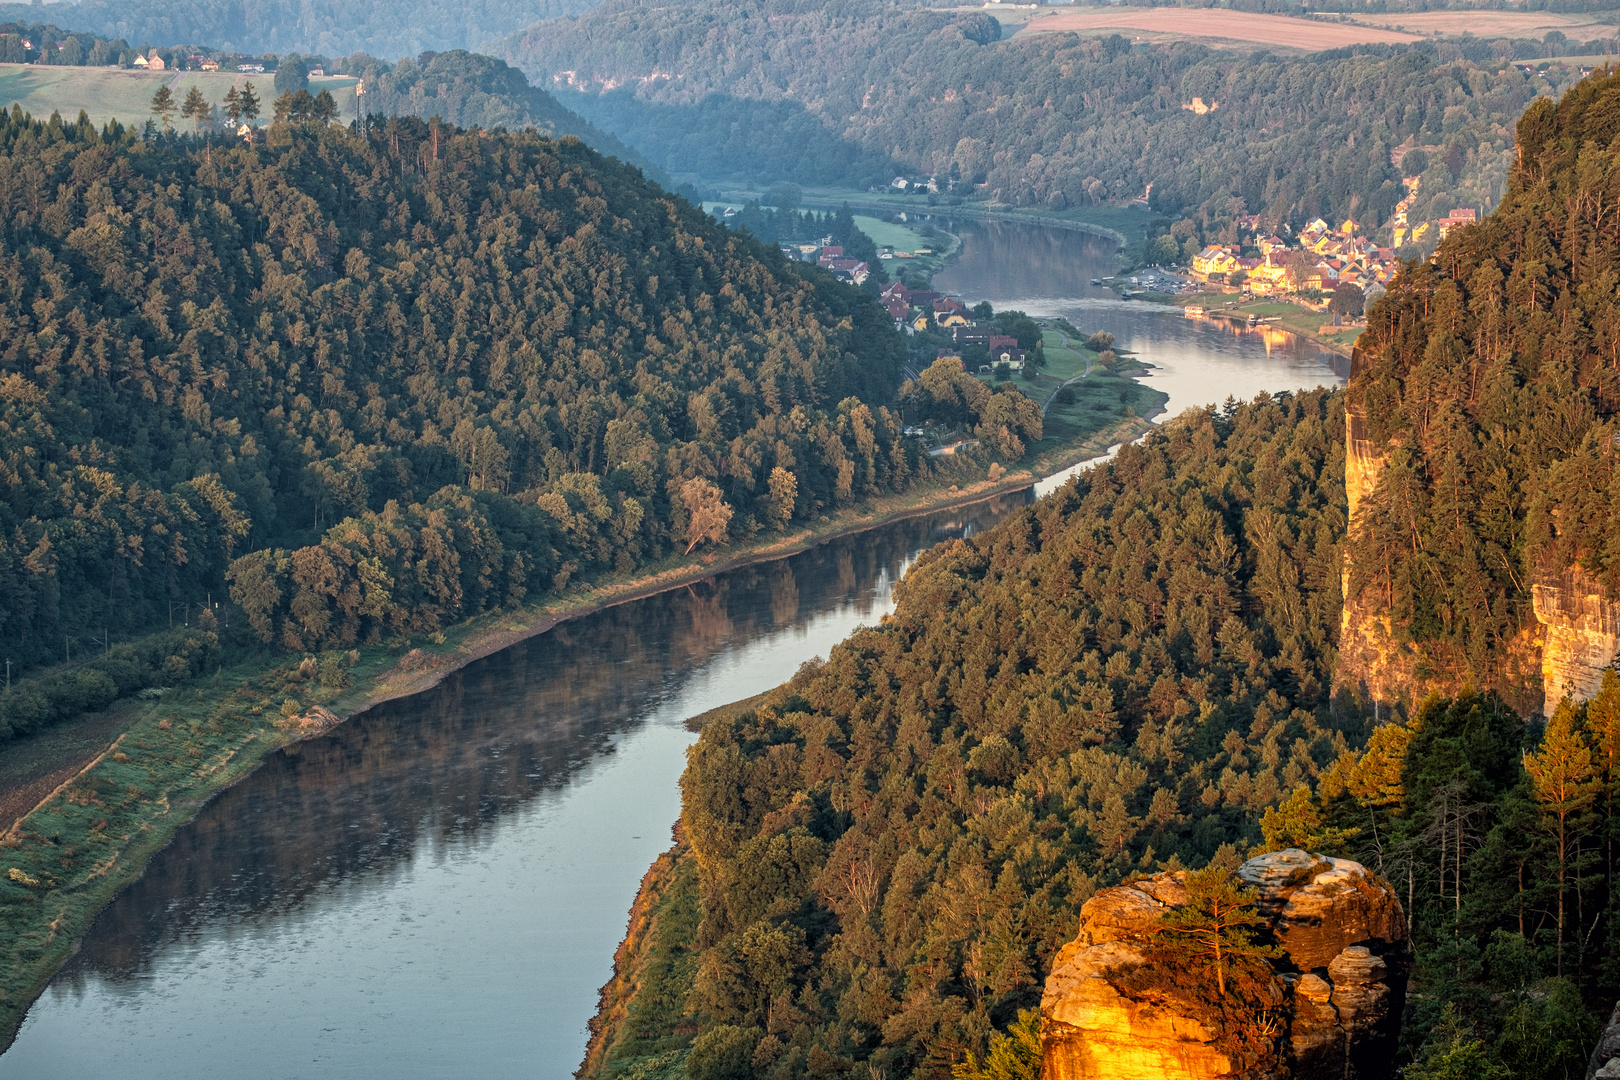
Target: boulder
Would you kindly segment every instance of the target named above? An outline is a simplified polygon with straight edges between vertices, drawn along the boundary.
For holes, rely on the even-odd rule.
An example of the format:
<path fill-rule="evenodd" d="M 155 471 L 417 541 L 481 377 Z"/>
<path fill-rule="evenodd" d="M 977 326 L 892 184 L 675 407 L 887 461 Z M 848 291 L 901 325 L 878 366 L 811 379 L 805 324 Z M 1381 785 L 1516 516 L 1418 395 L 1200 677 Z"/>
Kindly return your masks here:
<path fill-rule="evenodd" d="M 1290 849 L 1253 858 L 1237 871 L 1240 881 L 1256 890 L 1256 909 L 1268 919 L 1270 937 L 1283 953 L 1273 964 L 1285 1004 L 1275 1024 L 1279 1061 L 1289 1075 L 1302 1079 L 1388 1076 L 1404 995 L 1408 954 L 1404 913 L 1393 890 L 1359 863 Z M 1151 926 L 1164 911 L 1185 902 L 1185 873 L 1176 871 L 1101 891 L 1082 907 L 1079 935 L 1059 951 L 1043 992 L 1043 1080 L 1149 1080 L 1233 1076 L 1239 1071 L 1205 1027 L 1172 1000 L 1134 1000 L 1116 988 L 1110 976 L 1143 961 L 1130 936 Z"/>

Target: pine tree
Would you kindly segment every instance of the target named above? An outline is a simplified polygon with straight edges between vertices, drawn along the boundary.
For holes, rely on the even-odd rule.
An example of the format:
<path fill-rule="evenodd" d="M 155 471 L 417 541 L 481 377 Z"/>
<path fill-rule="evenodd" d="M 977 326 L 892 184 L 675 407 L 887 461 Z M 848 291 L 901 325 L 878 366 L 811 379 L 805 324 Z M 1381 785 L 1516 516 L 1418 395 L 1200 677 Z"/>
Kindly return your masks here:
<path fill-rule="evenodd" d="M 234 85 L 227 92 L 223 102 L 225 114 L 233 130 L 238 125 L 242 116 L 242 95 Z"/>
<path fill-rule="evenodd" d="M 194 131 L 200 129 L 201 122 L 211 113 L 211 107 L 199 87 L 193 85 L 189 90 L 181 108 L 181 115 L 194 121 Z"/>
<path fill-rule="evenodd" d="M 1563 975 L 1563 955 L 1567 918 L 1567 896 L 1572 884 L 1579 888 L 1580 844 L 1591 825 L 1591 811 L 1597 796 L 1596 762 L 1584 730 L 1583 710 L 1564 700 L 1547 723 L 1539 749 L 1523 757 L 1524 768 L 1530 776 L 1543 831 L 1553 846 L 1557 863 L 1557 938 L 1558 974 Z"/>
<path fill-rule="evenodd" d="M 175 111 L 175 104 L 173 91 L 165 84 L 160 86 L 158 90 L 151 99 L 150 110 L 153 115 L 160 118 L 165 132 L 170 130 L 172 118 Z"/>
<path fill-rule="evenodd" d="M 250 124 L 261 115 L 261 100 L 254 87 L 252 81 L 243 83 L 239 96 L 241 115 L 242 120 Z"/>

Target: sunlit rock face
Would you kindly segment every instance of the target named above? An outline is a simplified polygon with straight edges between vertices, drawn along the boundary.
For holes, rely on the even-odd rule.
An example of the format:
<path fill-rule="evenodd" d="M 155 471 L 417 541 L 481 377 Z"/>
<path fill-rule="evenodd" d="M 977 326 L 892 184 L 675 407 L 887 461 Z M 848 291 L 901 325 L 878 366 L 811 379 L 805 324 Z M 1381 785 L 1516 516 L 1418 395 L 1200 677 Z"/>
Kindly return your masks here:
<path fill-rule="evenodd" d="M 1620 653 L 1620 601 L 1611 600 L 1603 586 L 1578 567 L 1571 567 L 1555 575 L 1546 575 L 1532 586 L 1534 613 L 1543 630 L 1542 674 L 1545 693 L 1544 715 L 1550 716 L 1566 695 L 1577 701 L 1592 697 L 1600 687 L 1603 672 Z"/>
<path fill-rule="evenodd" d="M 1238 870 L 1239 879 L 1258 891 L 1257 909 L 1268 919 L 1274 939 L 1285 954 L 1274 963 L 1285 1003 L 1277 1022 L 1278 1057 L 1285 1074 L 1302 1079 L 1389 1076 L 1405 987 L 1408 952 L 1405 916 L 1391 887 L 1358 863 L 1290 849 L 1253 858 Z M 1110 983 L 1109 974 L 1143 962 L 1140 951 L 1127 938 L 1151 925 L 1165 910 L 1185 902 L 1184 873 L 1165 873 L 1128 885 L 1103 890 L 1084 905 L 1080 933 L 1057 955 L 1043 995 L 1043 1080 L 1137 1080 L 1232 1076 L 1237 1069 L 1199 1021 L 1162 1001 L 1133 1001 Z"/>

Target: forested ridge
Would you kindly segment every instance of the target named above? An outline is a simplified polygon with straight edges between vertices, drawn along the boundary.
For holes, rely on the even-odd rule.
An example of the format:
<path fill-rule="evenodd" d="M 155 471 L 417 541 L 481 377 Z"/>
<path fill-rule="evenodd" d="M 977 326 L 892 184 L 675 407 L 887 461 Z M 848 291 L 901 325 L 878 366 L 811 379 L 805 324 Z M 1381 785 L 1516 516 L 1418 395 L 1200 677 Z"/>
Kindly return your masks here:
<path fill-rule="evenodd" d="M 1337 545 L 1344 527 L 1340 396 L 1320 391 L 1189 414 L 987 533 L 934 548 L 899 582 L 896 613 L 805 668 L 756 711 L 710 724 L 690 754 L 683 786 L 682 830 L 696 863 L 701 924 L 692 935 L 685 979 L 661 978 L 635 1005 L 604 1075 L 679 1075 L 692 1020 L 700 1028 L 691 1056 L 699 1064 L 724 1044 L 748 1042 L 748 1066 L 756 1077 L 829 1076 L 852 1069 L 892 1077 L 938 1077 L 1038 999 L 1051 955 L 1074 933 L 1079 906 L 1097 888 L 1165 858 L 1200 866 L 1233 844 L 1257 838 L 1264 810 L 1324 769 L 1346 744 L 1328 718 L 1328 696 L 1339 603 Z"/>
<path fill-rule="evenodd" d="M 360 77 L 367 91 L 362 96 L 365 112 L 386 115 L 413 115 L 462 127 L 517 130 L 529 127 L 554 138 L 575 134 L 594 149 L 640 168 L 655 180 L 663 173 L 635 150 L 566 109 L 554 96 L 530 84 L 524 75 L 498 59 L 458 49 L 390 62 L 359 52 L 342 59 L 338 66 L 346 73 Z"/>
<path fill-rule="evenodd" d="M 1462 205 L 1485 209 L 1500 197 L 1511 152 L 1511 126 L 1526 105 L 1550 88 L 1506 63 L 1495 43 L 1469 42 L 1470 54 L 1375 47 L 1303 57 L 1221 51 L 1190 43 L 1134 48 L 1124 39 L 1051 34 L 1000 42 L 1000 26 L 989 14 L 897 9 L 861 0 L 748 0 L 739 4 L 706 0 L 660 8 L 612 0 L 582 18 L 544 22 L 503 42 L 502 55 L 586 116 L 675 173 L 851 186 L 886 185 L 895 174 L 920 172 L 958 180 L 963 192 L 1021 206 L 1074 207 L 1150 194 L 1156 208 L 1186 214 L 1213 240 L 1238 213 L 1260 213 L 1274 223 L 1353 217 L 1371 228 L 1387 222 L 1404 193 L 1390 150 L 1405 145 L 1431 147 L 1413 222 Z M 1183 108 L 1196 97 L 1220 106 L 1203 116 Z"/>
<path fill-rule="evenodd" d="M 904 344 L 872 297 L 734 233 L 576 140 L 459 129 L 409 118 L 372 119 L 358 129 L 278 123 L 261 143 L 216 145 L 24 118 L 16 109 L 0 119 L 0 328 L 0 455 L 7 489 L 0 511 L 0 642 L 15 665 L 81 658 L 231 595 L 264 641 L 301 650 L 432 631 L 479 612 L 540 597 L 594 571 L 628 572 L 652 559 L 790 526 L 868 495 L 904 489 L 931 468 L 889 407 L 901 380 Z M 26 731 L 56 714 L 19 688 L 0 700 L 7 726 Z M 974 454 L 948 467 L 984 470 Z"/>
<path fill-rule="evenodd" d="M 1393 612 L 1395 633 L 1433 667 L 1476 685 L 1508 688 L 1521 631 L 1532 624 L 1532 584 L 1571 566 L 1583 568 L 1613 596 L 1620 596 L 1620 419 L 1620 234 L 1615 231 L 1614 199 L 1620 175 L 1620 78 L 1598 76 L 1583 82 L 1558 102 L 1538 101 L 1518 125 L 1518 161 L 1501 207 L 1481 223 L 1448 236 L 1432 262 L 1412 267 L 1397 279 L 1358 342 L 1350 405 L 1363 416 L 1370 450 L 1385 456 L 1377 489 L 1364 501 L 1351 551 L 1351 597 L 1372 612 Z"/>
<path fill-rule="evenodd" d="M 452 4 L 416 1 L 377 3 L 372 0 L 282 0 L 80 0 L 51 5 L 53 18 L 110 37 L 121 37 L 138 47 L 202 42 L 220 49 L 258 52 L 344 55 L 359 50 L 392 56 L 414 56 L 425 50 L 470 49 L 538 20 L 588 10 L 592 0 L 475 0 Z M 40 15 L 38 4 L 0 3 L 0 18 L 35 19 Z"/>

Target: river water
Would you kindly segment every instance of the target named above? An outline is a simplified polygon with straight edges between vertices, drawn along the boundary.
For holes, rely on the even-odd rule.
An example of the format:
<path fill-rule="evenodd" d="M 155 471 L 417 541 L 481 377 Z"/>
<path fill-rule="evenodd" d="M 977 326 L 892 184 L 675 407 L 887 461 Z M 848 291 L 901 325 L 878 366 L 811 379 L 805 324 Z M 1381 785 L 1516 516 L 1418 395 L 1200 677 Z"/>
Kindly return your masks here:
<path fill-rule="evenodd" d="M 432 691 L 373 709 L 323 737 L 270 756 L 259 770 L 205 808 L 93 924 L 81 947 L 30 1011 L 12 1048 L 0 1058 L 0 1077 L 183 1080 L 209 1078 L 567 1077 L 582 1059 L 590 1019 L 643 871 L 670 842 L 691 715 L 767 689 L 891 608 L 890 587 L 925 546 L 988 527 L 1025 502 L 1023 494 L 887 526 L 804 553 L 575 620 L 463 669 Z M 951 226 L 965 241 L 959 260 L 936 278 L 937 287 L 1001 307 L 1066 317 L 1083 331 L 1105 330 L 1156 368 L 1149 379 L 1170 394 L 1169 411 L 1258 392 L 1342 383 L 1343 360 L 1281 334 L 1237 331 L 1117 299 L 1088 281 L 1112 272 L 1113 243 L 1093 236 L 1025 225 L 967 222 Z"/>

